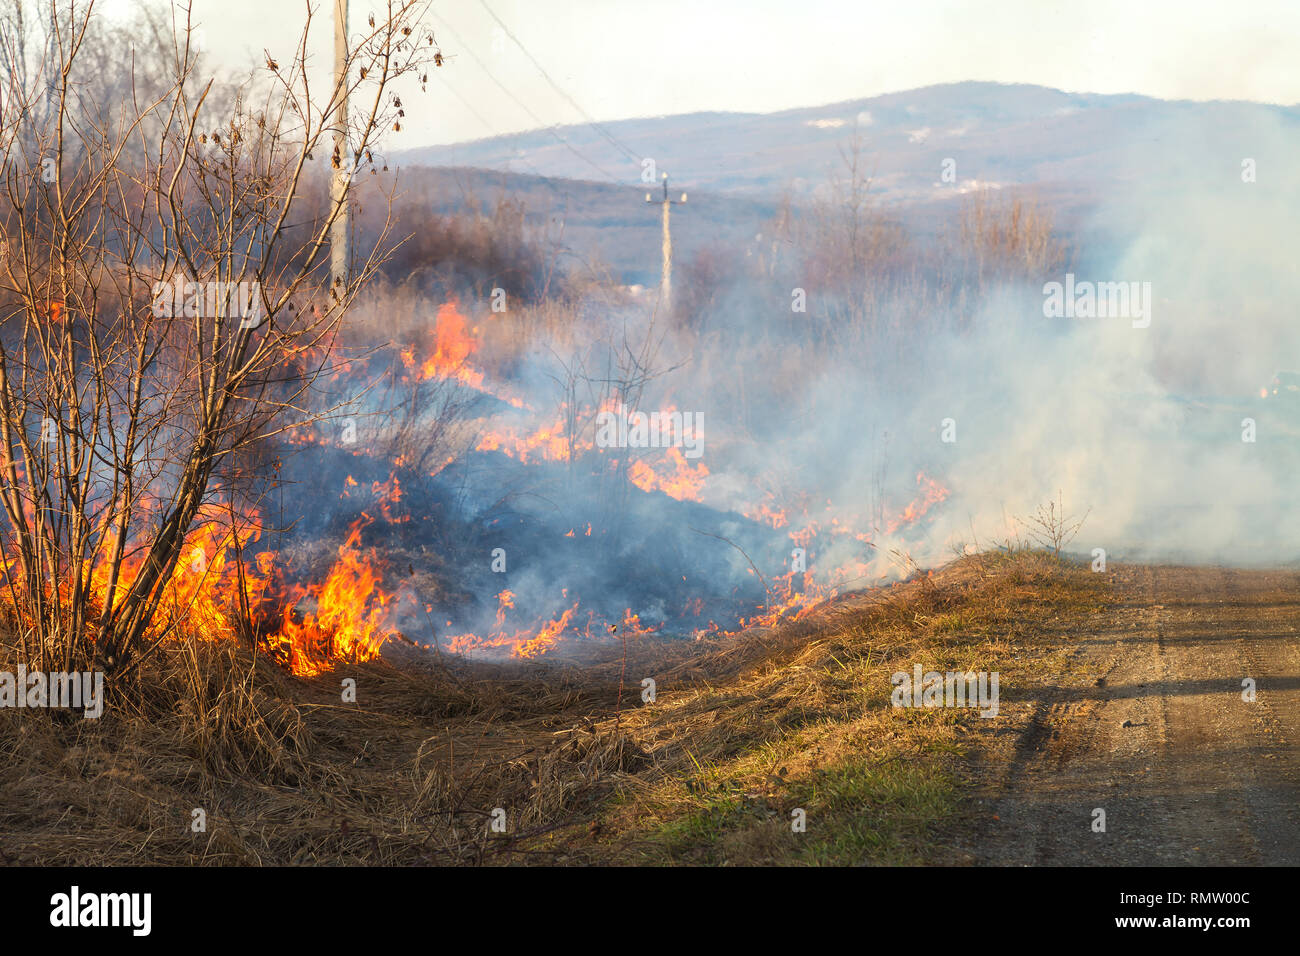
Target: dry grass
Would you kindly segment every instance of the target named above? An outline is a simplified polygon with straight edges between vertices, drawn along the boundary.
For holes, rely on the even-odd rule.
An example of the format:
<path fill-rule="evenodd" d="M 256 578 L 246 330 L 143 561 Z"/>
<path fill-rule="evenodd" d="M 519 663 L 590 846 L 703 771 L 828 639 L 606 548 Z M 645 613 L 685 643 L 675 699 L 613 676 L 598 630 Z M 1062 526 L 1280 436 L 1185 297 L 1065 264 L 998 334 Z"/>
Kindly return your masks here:
<path fill-rule="evenodd" d="M 241 646 L 195 640 L 170 647 L 152 662 L 137 686 L 118 693 L 98 722 L 28 711 L 0 710 L 0 749 L 7 771 L 0 787 L 0 862 L 31 864 L 188 864 L 797 863 L 924 862 L 931 851 L 926 836 L 953 813 L 959 795 L 954 773 L 973 711 L 893 709 L 889 674 L 912 667 L 1001 671 L 1004 699 L 1015 690 L 1018 649 L 1046 628 L 1066 629 L 1097 605 L 1101 586 L 1088 572 L 1037 552 L 964 558 L 930 577 L 842 601 L 795 625 L 700 643 L 644 641 L 630 643 L 620 706 L 621 647 L 585 665 L 459 666 L 450 674 L 412 651 L 310 680 L 293 679 Z M 343 703 L 339 685 L 348 676 L 357 680 L 357 703 Z M 657 702 L 641 703 L 641 677 L 657 681 Z M 791 833 L 790 810 L 806 810 L 807 833 Z M 206 833 L 190 829 L 194 808 L 207 811 Z M 489 828 L 494 808 L 505 810 L 506 833 Z"/>

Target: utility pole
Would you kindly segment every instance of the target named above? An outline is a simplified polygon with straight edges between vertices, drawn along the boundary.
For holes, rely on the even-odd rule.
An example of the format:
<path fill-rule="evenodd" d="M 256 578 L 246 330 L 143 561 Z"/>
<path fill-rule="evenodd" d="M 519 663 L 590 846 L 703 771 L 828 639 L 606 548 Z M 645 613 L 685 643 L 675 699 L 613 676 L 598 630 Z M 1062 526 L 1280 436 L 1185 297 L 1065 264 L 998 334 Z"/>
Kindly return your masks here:
<path fill-rule="evenodd" d="M 670 199 L 668 191 L 668 176 L 666 172 L 662 176 L 663 193 L 662 198 L 662 253 L 661 302 L 665 311 L 671 309 L 671 285 L 672 251 L 670 227 L 670 207 L 674 205 L 685 204 L 688 197 L 684 191 L 678 201 Z M 646 202 L 651 203 L 655 201 L 650 193 L 646 193 Z"/>
<path fill-rule="evenodd" d="M 339 102 L 335 119 L 331 187 L 331 203 L 339 212 L 332 225 L 330 241 L 331 245 L 332 289 L 341 300 L 348 285 L 350 258 L 350 227 L 349 190 L 352 167 L 348 141 L 348 107 L 347 44 L 348 0 L 335 0 L 334 18 L 335 56 L 334 76 Z"/>

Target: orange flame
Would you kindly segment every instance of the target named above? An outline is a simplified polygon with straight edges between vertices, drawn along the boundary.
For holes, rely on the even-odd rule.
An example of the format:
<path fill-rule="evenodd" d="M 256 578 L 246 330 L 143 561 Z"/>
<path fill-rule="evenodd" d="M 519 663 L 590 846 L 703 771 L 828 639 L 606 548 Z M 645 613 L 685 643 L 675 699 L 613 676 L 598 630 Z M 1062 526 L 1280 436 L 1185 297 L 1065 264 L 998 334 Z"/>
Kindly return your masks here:
<path fill-rule="evenodd" d="M 350 527 L 348 535 L 323 583 L 296 587 L 293 592 L 298 600 L 285 604 L 279 630 L 268 642 L 286 657 L 292 671 L 301 676 L 319 674 L 335 661 L 359 662 L 376 658 L 389 635 L 384 624 L 395 603 L 394 595 L 381 590 L 382 577 L 370 558 L 360 552 L 360 533 L 375 520 L 364 513 Z M 295 619 L 295 606 L 306 599 L 315 599 L 316 610 Z"/>

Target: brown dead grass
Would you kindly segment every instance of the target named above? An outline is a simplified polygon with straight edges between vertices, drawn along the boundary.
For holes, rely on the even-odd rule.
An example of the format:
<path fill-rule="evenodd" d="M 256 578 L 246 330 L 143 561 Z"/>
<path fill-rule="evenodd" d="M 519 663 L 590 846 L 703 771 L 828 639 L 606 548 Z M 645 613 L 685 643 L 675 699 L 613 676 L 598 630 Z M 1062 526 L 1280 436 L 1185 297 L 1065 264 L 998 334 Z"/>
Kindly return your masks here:
<path fill-rule="evenodd" d="M 190 639 L 161 653 L 134 687 L 118 690 L 100 721 L 30 711 L 0 710 L 0 862 L 43 865 L 156 864 L 840 863 L 926 861 L 926 836 L 952 813 L 957 794 L 953 773 L 973 711 L 892 709 L 888 675 L 920 661 L 929 669 L 1000 670 L 1004 698 L 1015 690 L 1017 650 L 1051 628 L 1067 629 L 1097 605 L 1102 585 L 1086 571 L 1036 552 L 968 557 L 919 580 L 845 599 L 794 625 L 700 642 L 630 641 L 620 705 L 621 647 L 583 665 L 457 665 L 452 673 L 411 650 L 310 680 L 293 679 L 239 645 Z M 790 811 L 806 811 L 808 832 L 792 834 Z M 343 679 L 356 679 L 357 704 L 341 701 Z M 641 678 L 655 679 L 658 699 L 642 703 Z M 505 833 L 490 828 L 495 808 L 505 810 Z M 206 811 L 206 831 L 191 828 L 194 809 Z"/>

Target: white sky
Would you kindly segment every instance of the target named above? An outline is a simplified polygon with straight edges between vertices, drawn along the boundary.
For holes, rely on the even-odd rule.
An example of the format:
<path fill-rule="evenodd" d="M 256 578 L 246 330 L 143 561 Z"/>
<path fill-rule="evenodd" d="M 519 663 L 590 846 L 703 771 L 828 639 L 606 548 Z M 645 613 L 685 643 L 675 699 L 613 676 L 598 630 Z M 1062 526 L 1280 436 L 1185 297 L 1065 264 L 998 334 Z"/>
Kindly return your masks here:
<path fill-rule="evenodd" d="M 1241 99 L 1283 104 L 1300 103 L 1300 0 L 888 0 L 485 0 L 557 83 L 597 121 L 705 110 L 766 112 L 865 97 L 943 82 L 978 80 L 1032 83 L 1072 91 L 1109 93 L 1134 92 L 1162 98 Z M 529 59 L 497 27 L 480 0 L 433 0 L 431 24 L 445 53 L 454 55 L 412 110 L 399 149 L 533 129 L 538 125 L 516 98 L 548 125 L 582 122 L 581 114 L 544 81 Z M 232 66 L 261 61 L 263 47 L 285 60 L 304 19 L 305 0 L 194 0 L 196 19 L 215 58 Z M 321 18 L 317 47 L 322 64 L 329 63 L 331 0 L 313 0 Z M 351 21 L 360 26 L 377 0 L 352 0 Z M 101 0 L 110 13 L 139 0 Z"/>

